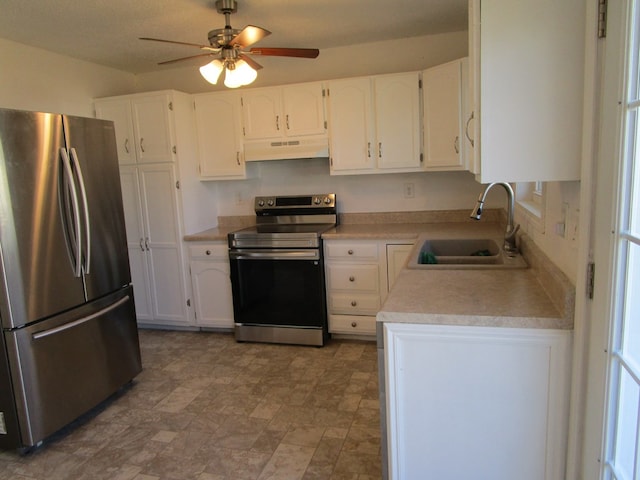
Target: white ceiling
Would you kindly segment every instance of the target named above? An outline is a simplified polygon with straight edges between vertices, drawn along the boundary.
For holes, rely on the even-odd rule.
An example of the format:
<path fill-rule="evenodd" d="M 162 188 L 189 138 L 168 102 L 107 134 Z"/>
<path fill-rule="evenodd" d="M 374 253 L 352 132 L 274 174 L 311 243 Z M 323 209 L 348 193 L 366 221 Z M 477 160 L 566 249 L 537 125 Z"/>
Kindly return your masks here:
<path fill-rule="evenodd" d="M 138 73 L 186 66 L 182 63 L 159 67 L 158 62 L 200 53 L 195 47 L 140 41 L 138 37 L 154 37 L 208 45 L 207 34 L 210 30 L 224 27 L 224 16 L 216 12 L 215 0 L 0 0 L 0 37 L 6 39 L 129 72 Z M 231 16 L 231 25 L 239 30 L 249 23 L 273 32 L 254 46 L 276 47 L 319 48 L 322 56 L 322 49 L 394 39 L 465 30 L 467 26 L 467 0 L 238 0 L 238 11 Z M 259 61 L 266 65 L 268 60 L 263 58 Z"/>

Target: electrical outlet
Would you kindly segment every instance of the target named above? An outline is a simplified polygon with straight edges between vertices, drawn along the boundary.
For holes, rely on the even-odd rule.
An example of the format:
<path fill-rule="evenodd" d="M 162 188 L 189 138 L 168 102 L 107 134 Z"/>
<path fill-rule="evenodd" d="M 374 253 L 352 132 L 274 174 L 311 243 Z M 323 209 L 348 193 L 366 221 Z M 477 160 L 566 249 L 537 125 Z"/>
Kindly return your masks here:
<path fill-rule="evenodd" d="M 238 207 L 239 206 L 243 204 L 243 200 L 242 193 L 240 192 L 235 192 L 235 203 Z"/>
<path fill-rule="evenodd" d="M 415 193 L 414 190 L 414 184 L 412 183 L 405 183 L 403 187 L 404 194 L 404 198 L 414 198 Z"/>

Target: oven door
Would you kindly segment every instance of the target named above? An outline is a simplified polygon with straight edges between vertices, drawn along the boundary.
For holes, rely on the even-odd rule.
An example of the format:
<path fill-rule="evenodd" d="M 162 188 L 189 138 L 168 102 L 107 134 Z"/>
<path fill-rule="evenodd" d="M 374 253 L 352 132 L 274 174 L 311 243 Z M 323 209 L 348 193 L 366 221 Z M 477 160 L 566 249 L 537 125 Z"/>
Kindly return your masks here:
<path fill-rule="evenodd" d="M 271 329 L 283 334 L 283 329 L 316 330 L 314 337 L 320 335 L 323 340 L 327 337 L 327 322 L 324 272 L 321 249 L 237 249 L 229 252 L 234 312 L 236 327 L 236 338 L 243 340 L 270 341 L 270 339 L 238 338 L 238 331 L 255 331 L 255 327 L 261 327 L 262 337 L 272 335 L 264 331 Z M 298 341 L 289 342 L 284 340 L 276 343 L 307 343 Z M 289 330 L 285 334 L 293 334 Z"/>

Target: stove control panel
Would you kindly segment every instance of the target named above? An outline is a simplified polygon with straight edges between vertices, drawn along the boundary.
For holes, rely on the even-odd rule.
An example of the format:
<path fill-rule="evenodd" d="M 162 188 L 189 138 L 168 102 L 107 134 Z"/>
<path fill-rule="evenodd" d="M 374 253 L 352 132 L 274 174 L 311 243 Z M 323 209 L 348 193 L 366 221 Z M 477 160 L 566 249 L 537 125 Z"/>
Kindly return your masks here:
<path fill-rule="evenodd" d="M 303 211 L 309 209 L 335 209 L 336 205 L 336 194 L 315 194 L 313 195 L 279 196 L 260 196 L 255 198 L 255 209 L 256 213 L 271 211 L 276 212 L 279 210 L 298 210 Z"/>

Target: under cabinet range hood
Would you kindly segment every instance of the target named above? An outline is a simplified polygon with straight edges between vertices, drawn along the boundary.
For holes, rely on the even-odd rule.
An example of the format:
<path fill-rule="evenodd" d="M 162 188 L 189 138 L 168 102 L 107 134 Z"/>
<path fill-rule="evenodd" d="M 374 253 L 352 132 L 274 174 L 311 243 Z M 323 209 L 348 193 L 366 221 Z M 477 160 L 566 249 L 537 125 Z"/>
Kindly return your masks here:
<path fill-rule="evenodd" d="M 254 141 L 244 143 L 244 149 L 245 161 L 281 160 L 290 159 L 325 158 L 329 158 L 329 153 L 328 138 L 325 136 L 320 138 L 309 138 L 281 139 Z"/>

